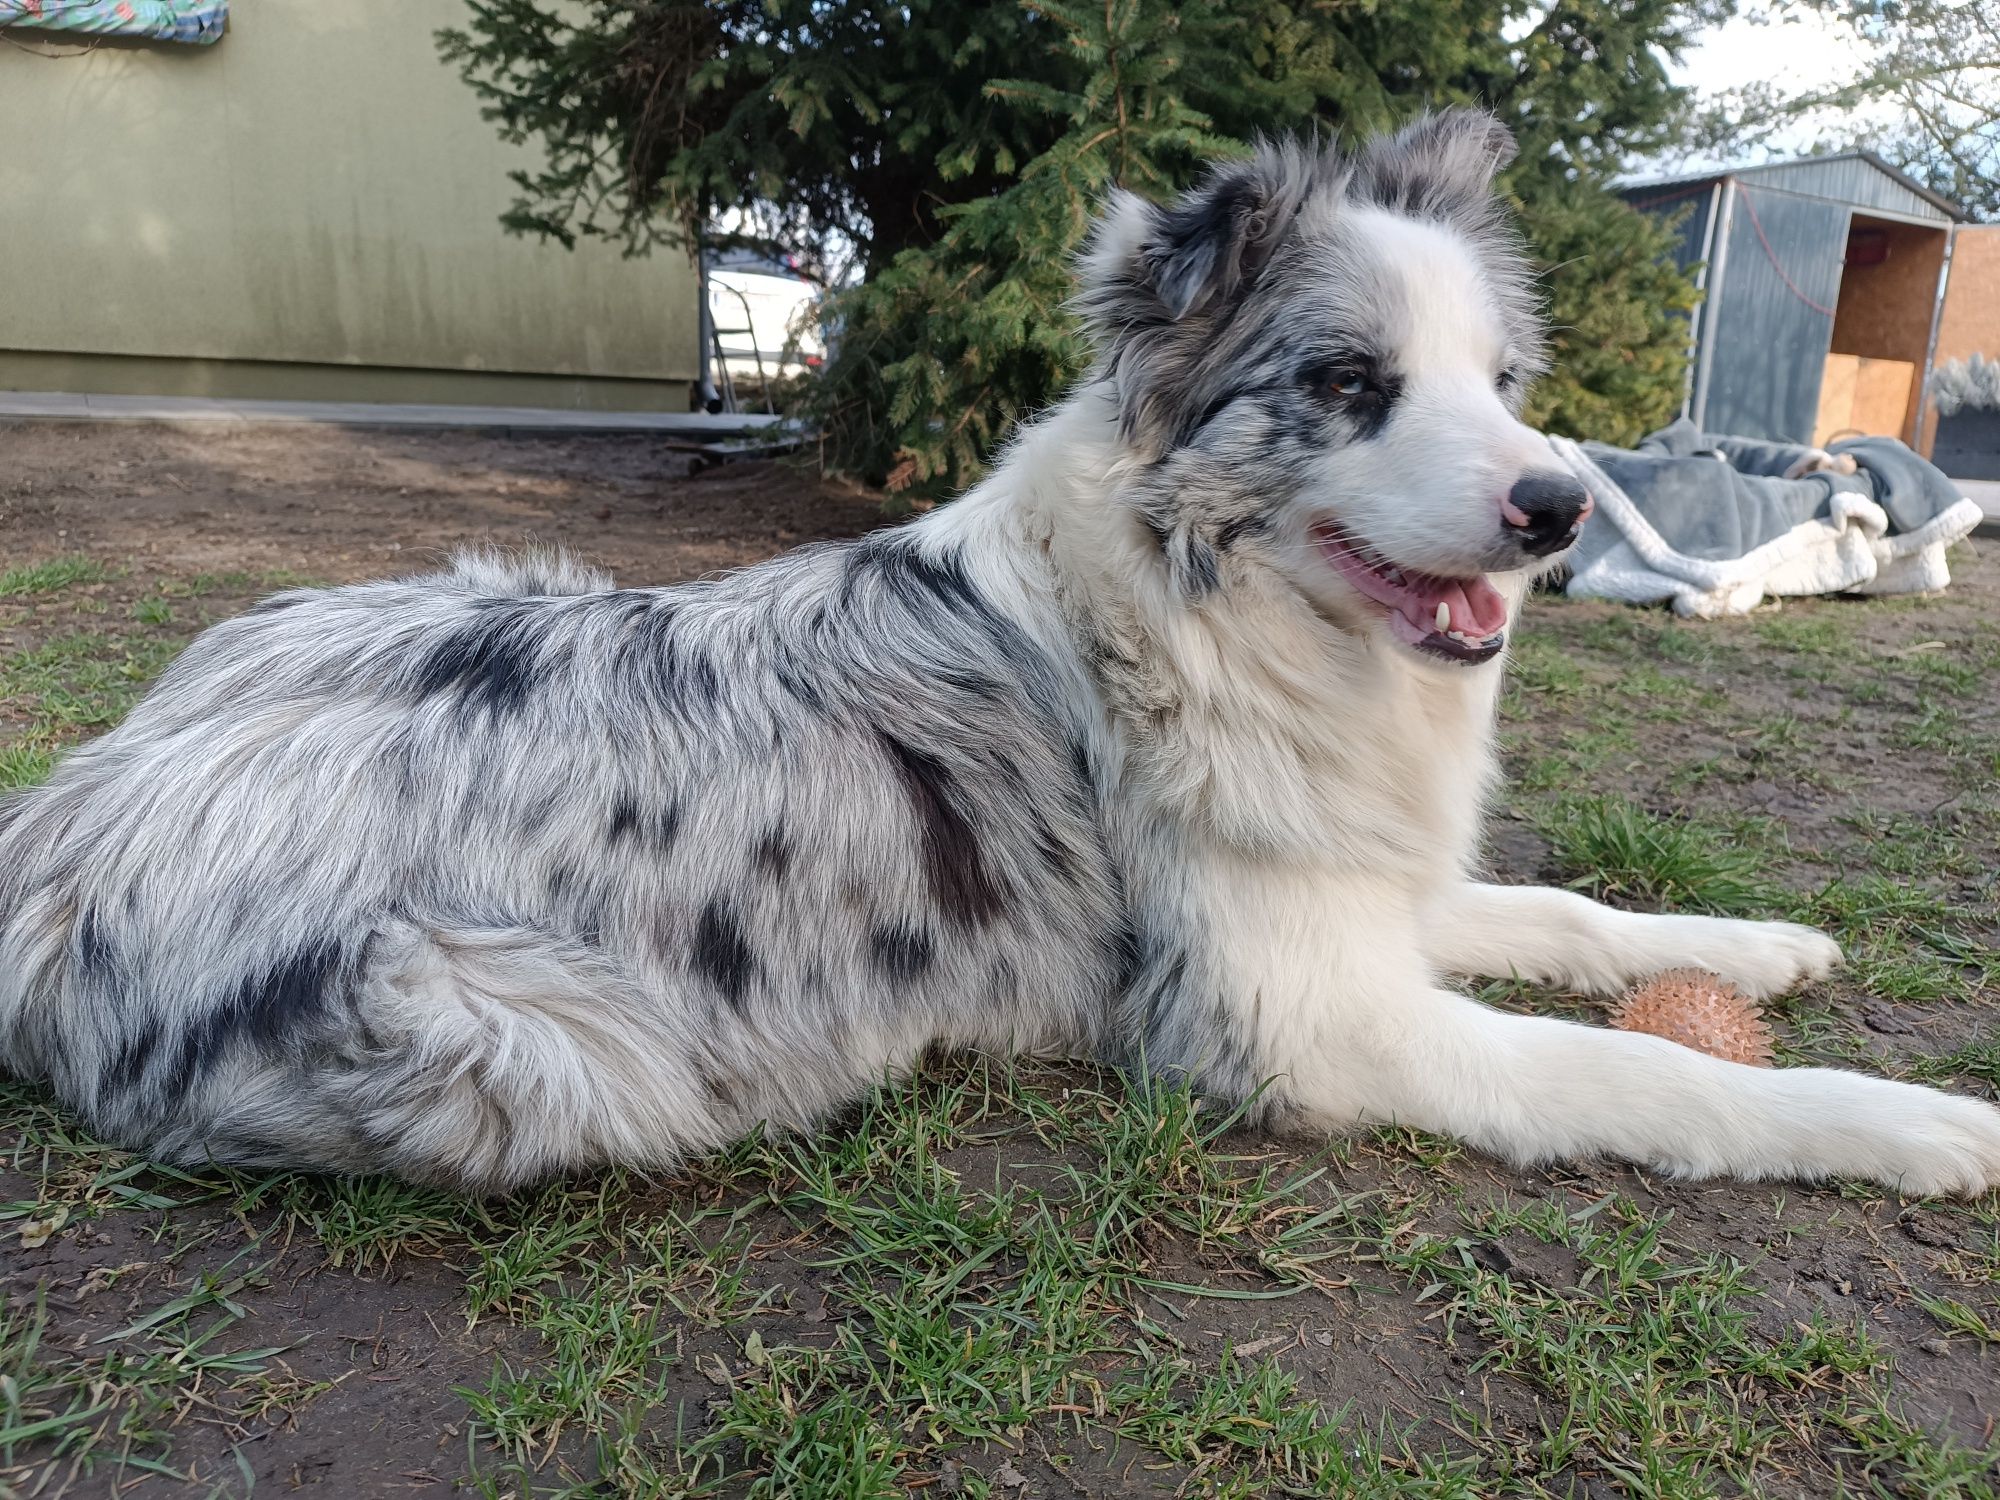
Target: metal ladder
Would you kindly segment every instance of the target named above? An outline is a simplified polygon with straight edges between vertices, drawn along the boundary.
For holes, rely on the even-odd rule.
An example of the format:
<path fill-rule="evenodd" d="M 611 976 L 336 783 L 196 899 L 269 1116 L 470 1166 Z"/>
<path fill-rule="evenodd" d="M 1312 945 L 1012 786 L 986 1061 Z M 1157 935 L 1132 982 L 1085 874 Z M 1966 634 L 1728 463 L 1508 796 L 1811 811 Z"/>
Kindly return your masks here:
<path fill-rule="evenodd" d="M 731 293 L 742 306 L 745 320 L 744 327 L 723 327 L 714 323 L 705 296 L 703 314 L 709 320 L 711 353 L 716 371 L 715 387 L 721 401 L 723 412 L 734 414 L 742 410 L 722 342 L 724 335 L 746 335 L 756 367 L 766 412 L 775 413 L 770 381 L 763 363 L 754 325 L 754 318 L 746 296 L 739 288 L 720 286 L 720 290 Z M 716 287 L 704 277 L 705 291 L 713 291 Z"/>

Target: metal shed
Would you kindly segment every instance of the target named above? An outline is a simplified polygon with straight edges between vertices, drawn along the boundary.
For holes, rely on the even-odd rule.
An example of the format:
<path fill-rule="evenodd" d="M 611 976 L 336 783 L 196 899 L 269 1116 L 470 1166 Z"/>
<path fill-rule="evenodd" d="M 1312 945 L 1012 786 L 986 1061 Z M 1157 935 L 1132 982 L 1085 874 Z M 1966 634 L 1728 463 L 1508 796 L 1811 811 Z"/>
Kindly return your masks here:
<path fill-rule="evenodd" d="M 1927 386 L 1955 229 L 1968 214 L 1866 150 L 1633 183 L 1622 190 L 1633 206 L 1662 217 L 1681 214 L 1675 256 L 1683 267 L 1695 266 L 1704 297 L 1690 327 L 1690 379 L 1682 411 L 1705 429 L 1795 442 L 1824 441 L 1862 431 L 1898 436 L 1915 445 L 1925 433 Z"/>

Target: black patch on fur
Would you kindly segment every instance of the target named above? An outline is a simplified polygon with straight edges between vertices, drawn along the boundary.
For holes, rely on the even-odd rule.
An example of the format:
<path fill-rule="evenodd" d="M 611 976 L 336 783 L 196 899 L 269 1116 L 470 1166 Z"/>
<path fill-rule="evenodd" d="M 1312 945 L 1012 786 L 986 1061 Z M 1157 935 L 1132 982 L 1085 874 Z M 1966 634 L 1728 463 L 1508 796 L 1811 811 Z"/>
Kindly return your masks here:
<path fill-rule="evenodd" d="M 1097 784 L 1095 764 L 1087 744 L 1081 737 L 1071 737 L 1066 744 L 1072 775 L 1081 795 L 1083 805 L 1093 808 L 1096 804 Z"/>
<path fill-rule="evenodd" d="M 848 556 L 842 596 L 847 599 L 860 579 L 872 572 L 905 607 L 920 613 L 942 606 L 952 613 L 994 618 L 992 608 L 967 577 L 962 556 L 955 552 L 932 558 L 906 539 L 894 534 L 857 543 Z"/>
<path fill-rule="evenodd" d="M 1012 680 L 977 679 L 961 672 L 948 684 L 979 696 L 1021 696 L 1044 720 L 1053 721 L 1069 707 L 1045 652 L 975 586 L 966 571 L 963 556 L 955 551 L 934 557 L 919 551 L 908 537 L 892 530 L 851 545 L 845 553 L 845 571 L 836 604 L 851 609 L 863 584 L 871 579 L 911 613 L 919 637 L 941 616 L 976 625 L 992 639 L 995 657 L 1013 668 Z M 799 697 L 799 685 L 785 681 L 780 667 L 780 684 Z"/>
<path fill-rule="evenodd" d="M 1401 397 L 1403 381 L 1385 369 L 1380 361 L 1368 354 L 1348 354 L 1317 358 L 1299 373 L 1316 407 L 1339 418 L 1352 430 L 1357 441 L 1371 439 L 1379 435 L 1393 413 Z M 1351 372 L 1360 375 L 1370 383 L 1371 389 L 1357 396 L 1342 396 L 1333 389 L 1335 382 Z"/>
<path fill-rule="evenodd" d="M 687 691 L 699 707 L 712 710 L 720 701 L 720 677 L 711 661 L 702 656 L 687 663 L 684 676 Z"/>
<path fill-rule="evenodd" d="M 708 658 L 676 638 L 677 609 L 672 604 L 651 602 L 643 609 L 630 609 L 631 630 L 625 642 L 639 678 L 660 701 L 674 707 L 713 711 L 721 701 L 721 676 Z"/>
<path fill-rule="evenodd" d="M 1145 961 L 1145 945 L 1137 925 L 1128 914 L 1122 914 L 1109 933 L 1113 994 L 1121 997 L 1127 994 L 1137 981 Z"/>
<path fill-rule="evenodd" d="M 541 604 L 507 599 L 480 600 L 473 622 L 451 632 L 418 666 L 413 690 L 420 700 L 455 692 L 465 712 L 483 711 L 495 716 L 520 711 L 539 683 L 542 673 L 538 626 L 547 612 Z"/>
<path fill-rule="evenodd" d="M 630 799 L 621 799 L 613 805 L 606 833 L 607 843 L 615 847 L 628 837 L 634 837 L 644 842 L 653 852 L 664 853 L 671 847 L 679 832 L 682 816 L 679 805 L 670 803 L 654 812 L 646 812 Z"/>
<path fill-rule="evenodd" d="M 1173 447 L 1185 447 L 1192 443 L 1208 425 L 1247 393 L 1243 388 L 1233 388 L 1210 400 L 1191 420 L 1185 423 L 1175 437 Z M 1164 455 L 1158 462 L 1164 462 L 1168 455 Z"/>
<path fill-rule="evenodd" d="M 781 658 L 774 665 L 774 675 L 779 688 L 804 707 L 816 713 L 824 713 L 826 709 L 826 700 L 817 687 L 797 670 L 795 666 Z"/>
<path fill-rule="evenodd" d="M 288 1043 L 304 1041 L 328 1016 L 330 987 L 343 969 L 346 955 L 340 942 L 329 940 L 301 947 L 266 970 L 244 979 L 227 999 L 210 1009 L 184 1032 L 167 1088 L 169 1097 L 179 1097 L 234 1044 L 242 1043 L 272 1051 Z"/>
<path fill-rule="evenodd" d="M 734 904 L 723 896 L 712 897 L 700 915 L 693 941 L 692 958 L 694 971 L 718 989 L 734 1010 L 740 1011 L 750 987 L 760 973 L 760 967 L 748 943 Z"/>
<path fill-rule="evenodd" d="M 150 1063 L 159 1051 L 161 1036 L 160 1024 L 156 1018 L 148 1018 L 136 1031 L 124 1039 L 116 1056 L 106 1074 L 106 1082 L 112 1090 L 122 1093 L 130 1091 L 139 1085 Z"/>
<path fill-rule="evenodd" d="M 1135 1010 L 1139 1022 L 1138 1033 L 1151 1041 L 1156 1038 L 1162 1026 L 1184 1003 L 1183 993 L 1189 957 L 1183 949 L 1167 954 L 1147 950 L 1151 946 L 1138 939 L 1138 961 L 1127 989 L 1128 998 Z M 1163 1055 L 1148 1059 L 1156 1065 L 1176 1059 Z"/>
<path fill-rule="evenodd" d="M 963 810 L 963 801 L 953 777 L 938 759 L 882 731 L 879 736 L 895 769 L 917 824 L 927 878 L 935 901 L 947 917 L 965 929 L 984 926 L 1003 911 L 1007 899 L 994 874 L 989 870 L 975 830 Z"/>
<path fill-rule="evenodd" d="M 876 926 L 870 937 L 870 954 L 874 966 L 898 986 L 906 986 L 917 981 L 930 969 L 934 960 L 934 943 L 928 932 L 911 925 Z"/>
<path fill-rule="evenodd" d="M 1495 116 L 1483 110 L 1456 106 L 1419 119 L 1392 136 L 1371 140 L 1359 156 L 1352 189 L 1358 199 L 1413 216 L 1450 219 L 1468 215 L 1476 220 L 1490 211 L 1493 176 L 1515 158 L 1518 149 L 1510 132 Z"/>
<path fill-rule="evenodd" d="M 637 829 L 639 812 L 636 804 L 628 800 L 622 800 L 614 804 L 606 834 L 607 842 L 614 846 Z"/>
<path fill-rule="evenodd" d="M 1215 550 L 1202 538 L 1189 534 L 1184 541 L 1180 557 L 1175 560 L 1175 575 L 1183 593 L 1190 597 L 1202 597 L 1215 591 L 1220 586 L 1219 563 Z"/>
<path fill-rule="evenodd" d="M 975 669 L 957 665 L 947 665 L 935 672 L 933 680 L 941 685 L 987 702 L 998 702 L 1005 694 L 1005 688 L 999 680 Z"/>
<path fill-rule="evenodd" d="M 1243 168 L 1219 168 L 1206 190 L 1188 194 L 1168 208 L 1156 211 L 1155 230 L 1142 254 L 1145 271 L 1169 316 L 1176 322 L 1254 279 L 1258 259 L 1252 252 L 1253 233 L 1263 206 L 1255 176 Z"/>
<path fill-rule="evenodd" d="M 794 850 L 780 828 L 774 827 L 766 831 L 752 850 L 752 863 L 755 869 L 767 877 L 775 884 L 781 884 L 789 874 L 794 860 Z"/>
<path fill-rule="evenodd" d="M 93 907 L 86 907 L 79 919 L 74 934 L 78 978 L 92 988 L 116 984 L 116 956 Z"/>
<path fill-rule="evenodd" d="M 1261 514 L 1248 514 L 1232 518 L 1217 529 L 1214 538 L 1214 546 L 1218 551 L 1226 552 L 1245 536 L 1260 533 L 1268 526 L 1268 517 Z"/>

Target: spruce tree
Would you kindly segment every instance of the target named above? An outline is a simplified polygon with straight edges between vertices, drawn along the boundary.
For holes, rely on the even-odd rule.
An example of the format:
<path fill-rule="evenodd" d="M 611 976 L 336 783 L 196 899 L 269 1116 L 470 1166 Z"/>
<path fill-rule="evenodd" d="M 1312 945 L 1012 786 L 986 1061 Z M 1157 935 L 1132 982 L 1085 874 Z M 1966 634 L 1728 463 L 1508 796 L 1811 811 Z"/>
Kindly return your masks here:
<path fill-rule="evenodd" d="M 1681 129 L 1684 104 L 1662 64 L 1714 0 L 1381 0 L 1351 5 L 1322 0 L 1027 0 L 1018 8 L 934 0 L 828 5 L 822 0 L 578 0 L 471 0 L 469 24 L 440 38 L 506 136 L 541 145 L 547 165 L 518 175 L 509 228 L 561 238 L 614 235 L 636 250 L 686 240 L 727 211 L 812 262 L 850 248 L 860 277 L 831 303 L 838 333 L 829 365 L 797 397 L 838 467 L 915 496 L 944 494 L 973 480 L 1014 421 L 1055 399 L 1088 357 L 1066 308 L 1070 258 L 1110 184 L 1161 197 L 1193 180 L 1208 158 L 1243 152 L 1255 135 L 1304 130 L 1335 138 L 1389 128 L 1429 106 L 1481 102 L 1512 125 L 1523 150 L 1504 180 L 1545 274 L 1556 339 L 1556 369 L 1537 394 L 1535 412 L 1553 431 L 1627 441 L 1668 416 L 1680 399 L 1691 283 L 1666 262 L 1667 232 L 1624 206 L 1605 184 L 1630 153 L 1657 148 Z"/>

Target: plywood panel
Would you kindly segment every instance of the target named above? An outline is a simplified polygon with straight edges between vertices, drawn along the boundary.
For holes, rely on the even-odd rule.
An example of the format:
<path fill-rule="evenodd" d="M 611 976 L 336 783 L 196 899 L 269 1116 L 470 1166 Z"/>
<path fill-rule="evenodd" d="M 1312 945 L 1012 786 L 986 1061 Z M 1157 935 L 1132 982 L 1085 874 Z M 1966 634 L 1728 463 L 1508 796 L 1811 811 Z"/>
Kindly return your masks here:
<path fill-rule="evenodd" d="M 1865 435 L 1900 436 L 1905 432 L 1916 385 L 1917 365 L 1909 360 L 1863 359 L 1860 364 L 1849 424 Z"/>
<path fill-rule="evenodd" d="M 1824 363 L 1817 414 L 1812 439 L 1814 445 L 1823 446 L 1849 427 L 1861 361 L 1858 356 L 1834 353 L 1828 355 Z"/>
<path fill-rule="evenodd" d="M 1840 438 L 1861 435 L 1897 436 L 1903 433 L 1916 392 L 1918 366 L 1912 361 L 1864 358 L 1850 354 L 1830 353 L 1824 364 L 1818 411 L 1812 441 L 1821 446 Z"/>
<path fill-rule="evenodd" d="M 2000 225 L 1961 226 L 1954 237 L 1951 270 L 1939 324 L 1936 359 L 1940 363 L 1966 358 L 1980 352 L 1990 359 L 2000 359 Z"/>
<path fill-rule="evenodd" d="M 1960 226 L 1953 237 L 1949 277 L 1940 316 L 1933 367 L 1980 353 L 1991 359 L 2000 359 L 2000 225 Z M 1920 450 L 1928 453 L 1935 436 L 1937 415 L 1934 409 L 1926 414 L 1927 428 Z"/>
<path fill-rule="evenodd" d="M 1851 224 L 1831 346 L 1834 352 L 1906 362 L 1921 369 L 1929 342 L 1947 239 L 1945 231 L 1869 218 L 1857 214 Z M 1870 426 L 1868 430 L 1914 442 L 1919 388 L 1913 380 L 1901 415 L 1889 426 Z M 1870 423 L 1880 420 L 1871 408 Z"/>

